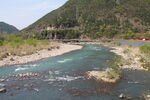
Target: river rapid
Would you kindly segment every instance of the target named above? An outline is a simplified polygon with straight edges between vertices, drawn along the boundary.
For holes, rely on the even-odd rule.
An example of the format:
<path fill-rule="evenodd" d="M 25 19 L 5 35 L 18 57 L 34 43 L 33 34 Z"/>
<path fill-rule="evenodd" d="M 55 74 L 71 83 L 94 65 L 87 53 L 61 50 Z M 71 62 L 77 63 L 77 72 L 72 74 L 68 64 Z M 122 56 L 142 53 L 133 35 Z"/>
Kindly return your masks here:
<path fill-rule="evenodd" d="M 123 70 L 123 77 L 118 83 L 114 84 L 108 84 L 101 82 L 98 83 L 93 80 L 89 80 L 85 78 L 85 72 L 93 70 L 105 70 L 111 66 L 112 59 L 117 55 L 109 51 L 112 49 L 99 45 L 84 45 L 83 49 L 67 53 L 63 55 L 42 60 L 26 64 L 21 65 L 17 65 L 9 67 L 0 67 L 0 80 L 6 79 L 0 82 L 0 87 L 4 86 L 8 92 L 0 94 L 0 100 L 119 100 L 118 95 L 122 93 L 130 95 L 135 100 L 142 100 L 141 96 L 146 90 L 150 89 L 150 72 L 138 71 L 127 70 Z M 38 75 L 31 77 L 16 77 L 15 75 L 21 73 L 35 73 Z"/>

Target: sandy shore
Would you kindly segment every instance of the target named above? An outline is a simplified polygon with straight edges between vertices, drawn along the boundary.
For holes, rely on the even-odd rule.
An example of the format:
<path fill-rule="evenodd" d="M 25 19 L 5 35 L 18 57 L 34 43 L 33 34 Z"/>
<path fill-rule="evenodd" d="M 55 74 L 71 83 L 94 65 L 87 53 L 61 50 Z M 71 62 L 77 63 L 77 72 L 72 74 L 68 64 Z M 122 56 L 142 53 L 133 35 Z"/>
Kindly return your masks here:
<path fill-rule="evenodd" d="M 72 51 L 82 49 L 82 46 L 77 45 L 61 44 L 60 43 L 60 48 L 58 49 L 53 49 L 51 50 L 45 49 L 38 51 L 35 53 L 34 54 L 20 57 L 21 56 L 10 56 L 6 58 L 1 61 L 0 62 L 0 66 L 8 66 L 20 64 L 23 64 L 35 61 L 46 58 L 51 57 L 58 56 Z M 13 61 L 11 60 L 13 57 Z"/>
<path fill-rule="evenodd" d="M 144 71 L 148 70 L 142 67 L 142 63 L 140 62 L 140 58 L 141 54 L 139 50 L 139 48 L 135 48 L 125 47 L 114 47 L 112 48 L 115 49 L 110 51 L 113 52 L 118 55 L 123 57 L 124 61 L 122 65 L 120 67 L 123 69 L 138 70 L 146 70 Z M 126 52 L 127 49 L 128 52 Z"/>

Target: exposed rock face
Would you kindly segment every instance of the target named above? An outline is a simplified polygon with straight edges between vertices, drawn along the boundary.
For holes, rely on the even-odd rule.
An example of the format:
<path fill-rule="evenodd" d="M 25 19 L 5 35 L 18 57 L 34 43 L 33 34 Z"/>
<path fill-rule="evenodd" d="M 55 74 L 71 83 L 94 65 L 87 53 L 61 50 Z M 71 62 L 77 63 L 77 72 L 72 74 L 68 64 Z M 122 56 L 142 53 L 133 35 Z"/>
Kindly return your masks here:
<path fill-rule="evenodd" d="M 93 79 L 97 81 L 102 81 L 110 83 L 116 83 L 120 78 L 120 76 L 118 75 L 114 76 L 116 77 L 111 77 L 108 75 L 108 71 L 89 71 L 85 74 L 87 74 L 87 78 L 89 79 Z"/>

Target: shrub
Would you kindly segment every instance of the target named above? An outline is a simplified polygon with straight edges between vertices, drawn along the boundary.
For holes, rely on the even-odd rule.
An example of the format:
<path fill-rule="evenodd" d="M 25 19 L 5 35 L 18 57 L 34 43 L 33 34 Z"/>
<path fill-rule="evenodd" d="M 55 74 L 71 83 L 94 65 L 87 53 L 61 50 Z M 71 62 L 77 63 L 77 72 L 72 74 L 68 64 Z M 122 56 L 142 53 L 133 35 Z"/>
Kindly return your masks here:
<path fill-rule="evenodd" d="M 114 42 L 114 44 L 113 42 L 114 46 L 119 46 L 123 45 L 119 42 Z"/>
<path fill-rule="evenodd" d="M 112 64 L 111 62 L 111 67 L 113 71 L 119 74 L 120 74 L 120 70 L 121 72 L 120 67 L 120 66 L 122 62 L 122 58 L 120 57 L 115 57 L 113 60 Z"/>
<path fill-rule="evenodd" d="M 29 45 L 33 46 L 37 46 L 38 42 L 38 40 L 34 39 L 29 39 L 25 41 L 27 42 L 26 43 Z"/>
<path fill-rule="evenodd" d="M 1 47 L 4 43 L 1 39 L 0 41 L 0 45 Z"/>
<path fill-rule="evenodd" d="M 112 79 L 117 78 L 117 80 L 120 76 L 121 75 L 112 70 L 108 70 L 110 71 L 107 71 L 107 78 Z"/>
<path fill-rule="evenodd" d="M 131 50 L 129 46 L 127 49 L 126 47 L 123 51 L 123 53 L 128 54 Z"/>
<path fill-rule="evenodd" d="M 8 44 L 12 46 L 17 48 L 24 43 L 24 40 L 21 38 L 14 35 L 10 35 L 9 37 L 8 35 L 7 41 L 6 39 L 5 44 Z"/>
<path fill-rule="evenodd" d="M 144 45 L 140 47 L 140 50 L 143 54 L 142 58 L 141 56 L 140 62 L 141 62 L 143 67 L 150 70 L 150 59 L 149 61 L 150 57 L 150 45 Z"/>
<path fill-rule="evenodd" d="M 144 45 L 140 47 L 140 51 L 143 53 L 148 54 L 150 55 L 150 45 Z"/>

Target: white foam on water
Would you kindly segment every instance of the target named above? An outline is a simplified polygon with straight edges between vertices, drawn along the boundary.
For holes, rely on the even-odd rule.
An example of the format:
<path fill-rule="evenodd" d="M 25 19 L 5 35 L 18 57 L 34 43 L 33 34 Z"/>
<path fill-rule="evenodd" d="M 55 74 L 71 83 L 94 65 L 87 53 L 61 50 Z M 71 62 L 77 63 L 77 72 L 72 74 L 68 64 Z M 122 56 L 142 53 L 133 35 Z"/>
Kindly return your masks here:
<path fill-rule="evenodd" d="M 34 64 L 26 64 L 24 65 L 17 65 L 17 67 L 22 67 L 20 66 L 25 67 L 31 66 L 29 67 L 36 67 L 40 65 Z"/>
<path fill-rule="evenodd" d="M 15 69 L 15 72 L 20 71 L 27 70 L 31 68 L 37 67 L 39 65 L 35 64 L 29 64 L 27 65 L 18 65 L 18 68 Z"/>
<path fill-rule="evenodd" d="M 69 82 L 75 80 L 83 78 L 84 77 L 80 76 L 75 77 L 69 76 L 68 75 L 66 76 L 60 77 L 50 78 L 43 81 L 52 81 L 50 82 L 57 81 L 65 81 Z"/>
<path fill-rule="evenodd" d="M 27 66 L 32 67 L 36 67 L 40 65 L 34 64 L 27 64 L 29 65 L 24 65 L 25 67 L 29 67 Z"/>
<path fill-rule="evenodd" d="M 101 51 L 102 49 L 99 47 L 92 47 L 89 49 L 97 51 Z"/>
<path fill-rule="evenodd" d="M 54 73 L 51 71 L 49 71 L 49 74 L 52 75 Z"/>
<path fill-rule="evenodd" d="M 39 92 L 39 89 L 35 88 L 33 89 L 38 92 Z"/>
<path fill-rule="evenodd" d="M 103 69 L 106 71 L 114 70 L 113 69 L 108 67 Z"/>
<path fill-rule="evenodd" d="M 58 82 L 59 81 L 69 81 L 67 82 L 72 81 L 83 77 L 80 76 L 76 77 L 69 76 L 65 76 L 67 77 L 58 77 L 56 78 Z"/>
<path fill-rule="evenodd" d="M 16 71 L 14 72 L 26 70 L 30 68 L 24 68 L 20 67 L 14 70 Z"/>
<path fill-rule="evenodd" d="M 137 84 L 141 82 L 135 81 L 131 82 L 133 81 L 128 81 L 129 84 Z"/>
<path fill-rule="evenodd" d="M 58 75 L 59 73 L 60 75 L 60 71 L 55 71 L 54 73 Z"/>
<path fill-rule="evenodd" d="M 48 81 L 53 82 L 57 80 L 55 78 L 51 78 L 49 79 L 43 80 L 47 82 Z"/>
<path fill-rule="evenodd" d="M 58 63 L 64 63 L 70 61 L 72 61 L 72 59 L 66 59 L 58 61 Z"/>

